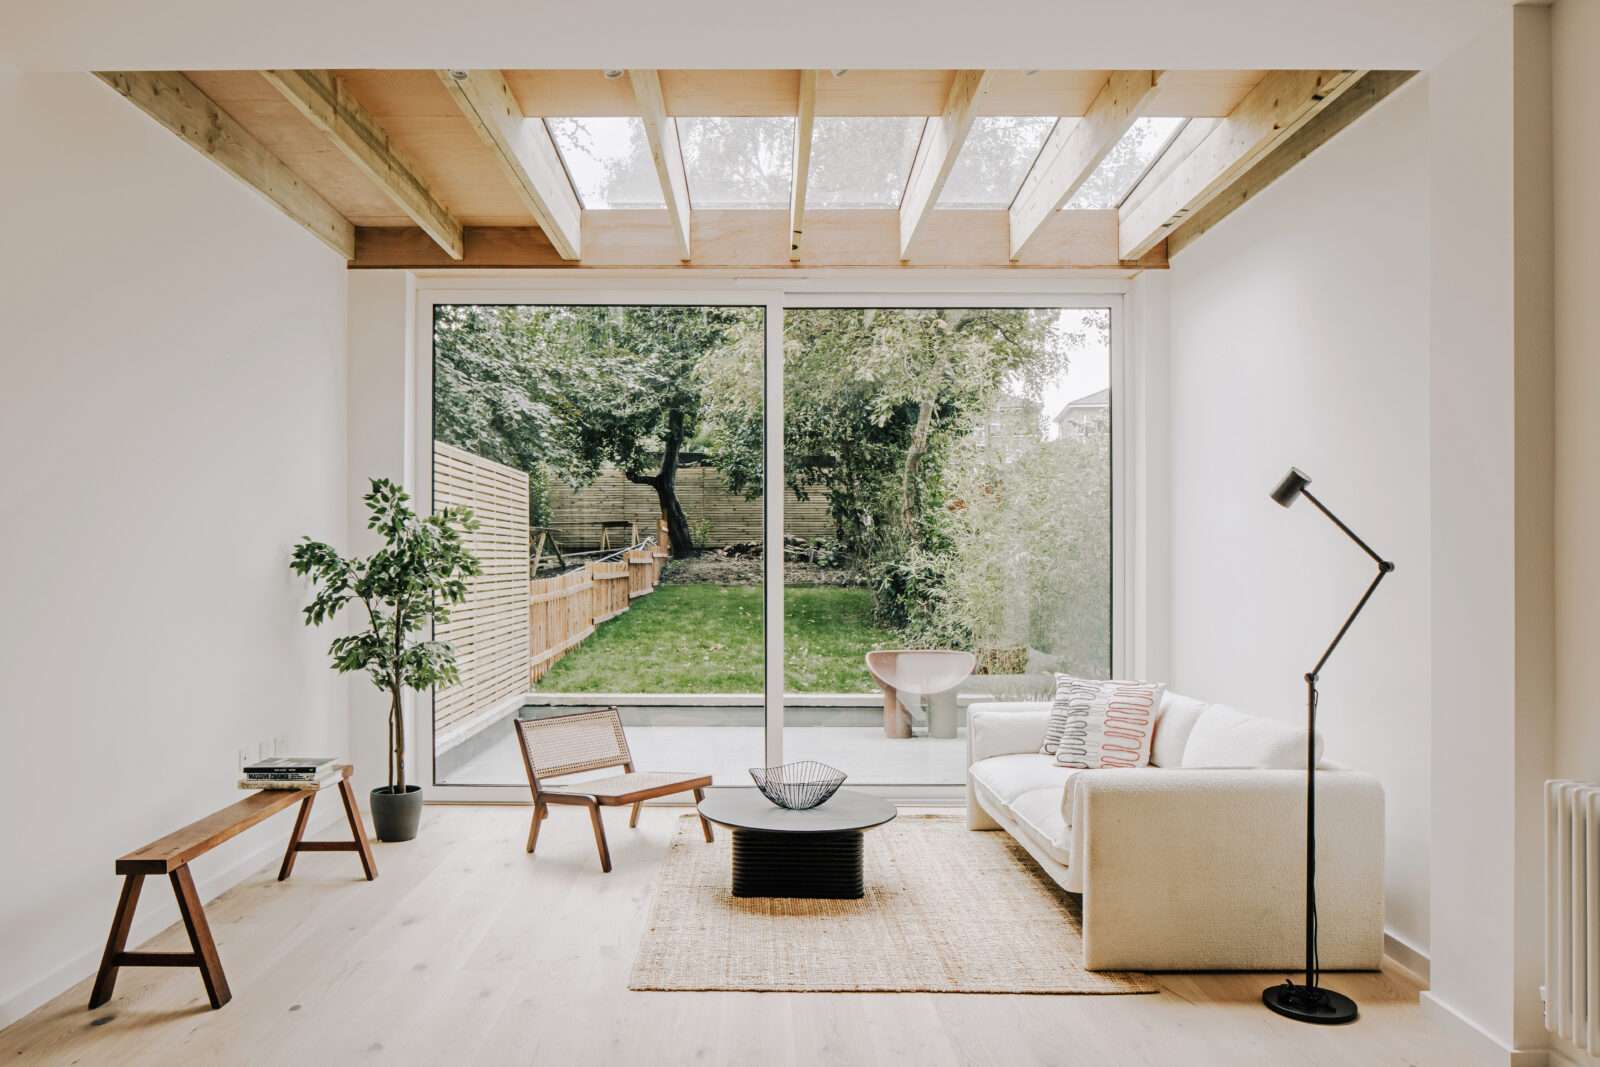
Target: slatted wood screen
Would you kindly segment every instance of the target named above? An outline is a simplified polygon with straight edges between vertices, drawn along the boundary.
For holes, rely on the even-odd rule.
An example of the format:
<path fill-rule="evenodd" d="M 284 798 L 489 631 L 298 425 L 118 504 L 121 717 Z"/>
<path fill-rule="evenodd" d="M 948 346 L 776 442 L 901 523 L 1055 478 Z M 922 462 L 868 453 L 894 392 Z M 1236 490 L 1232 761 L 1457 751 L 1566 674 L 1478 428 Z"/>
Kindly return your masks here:
<path fill-rule="evenodd" d="M 576 490 L 554 478 L 549 495 L 551 521 L 564 550 L 581 551 L 600 547 L 600 522 L 634 521 L 642 536 L 655 529 L 661 509 L 654 488 L 629 482 L 621 473 L 608 467 L 595 481 Z M 691 527 L 709 521 L 711 537 L 705 547 L 719 547 L 736 542 L 761 541 L 763 530 L 763 508 L 761 499 L 750 500 L 728 490 L 723 476 L 711 467 L 687 467 L 679 470 L 677 481 L 678 496 Z M 804 502 L 786 489 L 785 502 L 785 533 L 810 539 L 834 536 L 827 495 L 813 491 Z"/>
<path fill-rule="evenodd" d="M 467 538 L 467 545 L 482 563 L 482 575 L 470 581 L 466 601 L 454 608 L 450 623 L 437 627 L 436 638 L 453 644 L 461 674 L 460 684 L 437 690 L 435 697 L 435 731 L 441 735 L 526 689 L 529 681 L 529 487 L 527 474 L 437 441 L 433 452 L 433 496 L 436 507 L 461 506 L 472 508 L 481 527 Z"/>

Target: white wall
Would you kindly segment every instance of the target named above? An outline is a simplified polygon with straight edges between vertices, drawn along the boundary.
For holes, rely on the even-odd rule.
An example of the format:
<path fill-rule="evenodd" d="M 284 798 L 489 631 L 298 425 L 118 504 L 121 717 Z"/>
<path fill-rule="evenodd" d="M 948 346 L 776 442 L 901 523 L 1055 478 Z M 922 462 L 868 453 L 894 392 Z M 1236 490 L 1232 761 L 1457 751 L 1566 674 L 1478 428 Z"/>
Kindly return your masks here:
<path fill-rule="evenodd" d="M 1600 422 L 1593 411 L 1600 389 L 1600 275 L 1594 252 L 1600 245 L 1600 200 L 1595 196 L 1594 175 L 1600 172 L 1600 133 L 1594 118 L 1600 111 L 1600 89 L 1592 76 L 1593 58 L 1600 50 L 1600 5 L 1590 0 L 1559 0 L 1552 8 L 1555 387 L 1555 664 L 1556 712 L 1554 757 L 1557 776 L 1600 781 L 1600 714 L 1595 714 L 1600 681 L 1600 485 Z M 1600 1063 L 1553 1039 L 1574 1060 L 1588 1064 Z"/>
<path fill-rule="evenodd" d="M 1600 50 L 1600 5 L 1590 0 L 1560 0 L 1553 9 L 1555 259 L 1556 449 L 1557 770 L 1560 775 L 1600 780 L 1600 635 L 1600 434 L 1594 406 L 1600 395 L 1600 289 L 1600 200 L 1595 191 L 1595 176 L 1600 173 L 1600 87 L 1592 76 L 1593 58 Z"/>
<path fill-rule="evenodd" d="M 343 542 L 346 531 L 345 265 L 301 229 L 87 74 L 17 76 L 0 70 L 0 198 L 6 218 L 0 269 L 0 590 L 0 671 L 5 740 L 0 746 L 0 844 L 12 861 L 0 883 L 0 1025 L 93 971 L 116 901 L 114 858 L 237 798 L 237 750 L 281 738 L 295 751 L 338 753 L 348 742 L 345 684 L 328 669 L 323 651 L 332 633 L 307 631 L 298 615 L 307 590 L 287 569 L 290 546 L 304 532 Z M 289 831 L 286 812 L 196 862 L 195 876 L 207 897 L 281 849 Z M 156 881 L 144 889 L 135 942 L 176 918 L 167 887 Z M 323 799 L 324 820 L 339 808 Z"/>
<path fill-rule="evenodd" d="M 1397 566 L 1322 674 L 1319 720 L 1330 758 L 1376 774 L 1385 785 L 1387 805 L 1386 924 L 1394 936 L 1425 952 L 1429 937 L 1428 781 L 1430 773 L 1428 339 L 1428 219 L 1427 86 L 1419 76 L 1175 258 L 1170 273 L 1171 684 L 1179 691 L 1285 721 L 1305 721 L 1304 677 L 1374 574 L 1372 563 L 1305 501 L 1283 512 L 1268 493 L 1292 464 L 1310 474 L 1318 497 Z"/>

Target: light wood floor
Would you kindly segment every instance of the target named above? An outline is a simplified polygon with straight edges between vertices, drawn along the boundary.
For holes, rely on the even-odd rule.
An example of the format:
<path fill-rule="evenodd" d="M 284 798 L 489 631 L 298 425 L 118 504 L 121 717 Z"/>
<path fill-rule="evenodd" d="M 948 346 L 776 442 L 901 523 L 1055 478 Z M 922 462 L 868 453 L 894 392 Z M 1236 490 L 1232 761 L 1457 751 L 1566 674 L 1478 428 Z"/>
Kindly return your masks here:
<path fill-rule="evenodd" d="M 1359 1000 L 1363 1018 L 1350 1028 L 1322 1028 L 1284 1021 L 1260 1007 L 1259 992 L 1281 975 L 1170 975 L 1158 995 L 1080 996 L 629 992 L 626 984 L 670 831 L 683 809 L 648 808 L 637 831 L 626 829 L 626 808 L 608 812 L 615 872 L 601 875 L 584 814 L 556 809 L 542 834 L 537 860 L 523 853 L 528 808 L 429 807 L 419 841 L 378 847 L 379 880 L 363 883 L 350 854 L 303 854 L 291 882 L 279 885 L 268 868 L 207 906 L 234 998 L 222 1011 L 208 1011 L 198 975 L 191 970 L 125 969 L 109 1005 L 87 1012 L 88 979 L 0 1034 L 0 1063 L 339 1063 L 656 1065 L 684 1063 L 746 1065 L 1154 1065 L 1265 1064 L 1454 1067 L 1465 1055 L 1420 1014 L 1415 985 L 1389 973 L 1334 976 L 1329 983 Z M 152 940 L 155 949 L 187 950 L 181 926 Z"/>

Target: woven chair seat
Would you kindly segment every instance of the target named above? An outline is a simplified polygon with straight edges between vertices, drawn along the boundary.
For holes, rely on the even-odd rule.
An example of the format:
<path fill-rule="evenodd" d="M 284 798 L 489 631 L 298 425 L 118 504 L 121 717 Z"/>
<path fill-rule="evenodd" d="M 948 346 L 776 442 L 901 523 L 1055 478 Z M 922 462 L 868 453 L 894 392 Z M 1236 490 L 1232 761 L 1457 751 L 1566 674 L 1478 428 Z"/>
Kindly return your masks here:
<path fill-rule="evenodd" d="M 638 794 L 674 787 L 680 792 L 710 785 L 710 776 L 688 772 L 637 772 L 569 783 L 541 784 L 541 792 L 547 795 L 590 797 L 603 802 L 608 800 L 620 803 L 627 803 Z"/>

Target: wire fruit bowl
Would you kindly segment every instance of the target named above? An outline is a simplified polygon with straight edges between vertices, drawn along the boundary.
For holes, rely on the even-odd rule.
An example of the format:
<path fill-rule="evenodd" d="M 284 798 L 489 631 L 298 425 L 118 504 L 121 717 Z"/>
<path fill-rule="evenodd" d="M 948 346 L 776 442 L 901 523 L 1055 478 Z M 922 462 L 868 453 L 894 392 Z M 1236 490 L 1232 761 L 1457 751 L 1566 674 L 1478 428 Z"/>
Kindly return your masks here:
<path fill-rule="evenodd" d="M 778 766 L 763 768 L 751 768 L 749 772 L 757 787 L 767 799 L 779 807 L 790 810 L 805 810 L 818 807 L 834 795 L 846 780 L 847 774 L 817 761 L 799 761 Z"/>

